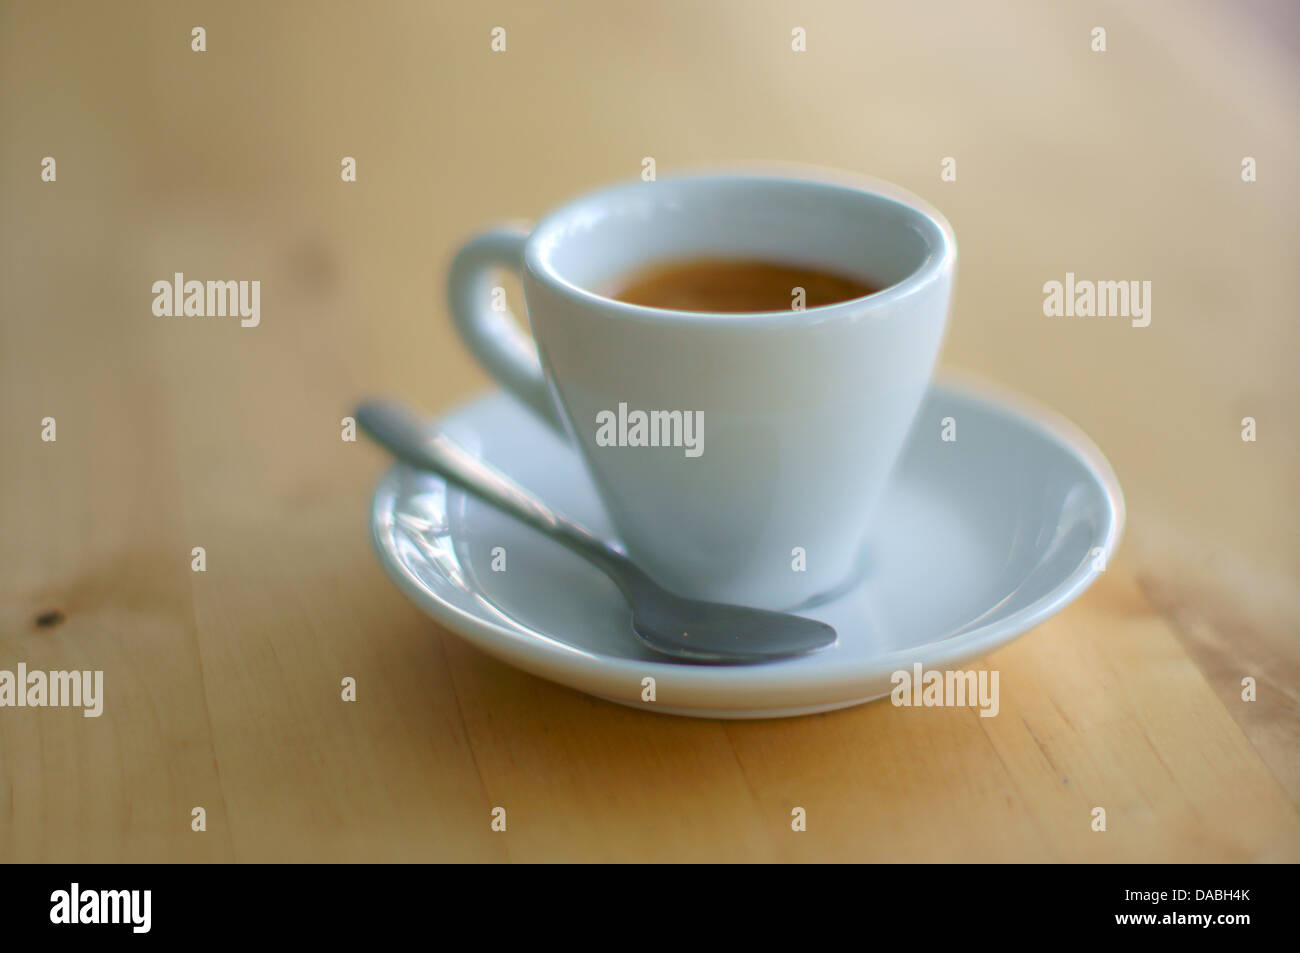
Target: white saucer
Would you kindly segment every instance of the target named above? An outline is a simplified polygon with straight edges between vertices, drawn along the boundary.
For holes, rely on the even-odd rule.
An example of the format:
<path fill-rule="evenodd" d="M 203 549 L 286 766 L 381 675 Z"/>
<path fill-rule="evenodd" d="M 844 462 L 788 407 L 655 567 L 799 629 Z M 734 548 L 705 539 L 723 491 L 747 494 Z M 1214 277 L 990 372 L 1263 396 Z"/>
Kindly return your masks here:
<path fill-rule="evenodd" d="M 395 465 L 382 479 L 373 499 L 372 536 L 381 564 L 407 595 L 436 620 L 484 651 L 529 672 L 618 703 L 681 715 L 724 718 L 785 717 L 852 706 L 890 693 L 892 673 L 920 662 L 927 668 L 953 669 L 1010 640 L 1059 611 L 1085 590 L 1111 558 L 1122 531 L 1125 507 L 1117 480 L 1103 456 L 1076 427 L 1054 414 L 980 384 L 947 382 L 933 384 L 869 534 L 867 572 L 856 588 L 803 613 L 834 625 L 840 640 L 827 650 L 789 661 L 743 666 L 689 665 L 663 660 L 642 647 L 630 631 L 629 612 L 618 590 L 602 573 L 564 548 L 433 476 Z M 497 391 L 431 422 L 555 507 L 609 539 L 614 535 L 577 454 L 509 396 Z M 957 440 L 941 441 L 941 419 L 956 420 Z M 655 678 L 656 702 L 641 701 L 645 677 Z M 493 550 L 504 549 L 506 571 L 493 571 Z"/>

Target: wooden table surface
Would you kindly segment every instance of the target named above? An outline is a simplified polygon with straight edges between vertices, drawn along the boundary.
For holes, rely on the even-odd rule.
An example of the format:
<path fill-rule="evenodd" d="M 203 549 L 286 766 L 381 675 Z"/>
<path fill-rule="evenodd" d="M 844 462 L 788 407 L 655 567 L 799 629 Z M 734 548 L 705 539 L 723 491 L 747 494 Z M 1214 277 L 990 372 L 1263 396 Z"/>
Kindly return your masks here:
<path fill-rule="evenodd" d="M 513 860 L 1295 860 L 1300 858 L 1300 546 L 1297 332 L 1297 8 L 1291 3 L 1116 2 L 497 4 L 191 3 L 0 4 L 0 669 L 103 669 L 105 713 L 0 708 L 0 861 Z M 442 296 L 447 261 L 461 239 L 492 220 L 532 216 L 593 185 L 638 175 L 650 155 L 662 176 L 697 163 L 758 158 L 809 162 L 895 180 L 943 209 L 960 239 L 960 280 L 943 362 L 1020 390 L 1073 418 L 1108 453 L 1128 496 L 1129 527 L 1118 559 L 1077 604 L 982 662 L 1001 671 L 1001 714 L 882 705 L 793 720 L 725 724 L 629 711 L 528 676 L 483 655 L 420 614 L 382 574 L 367 543 L 368 496 L 386 461 L 372 446 L 340 440 L 340 420 L 360 394 L 391 391 L 434 413 L 488 384 L 451 332 Z M 180 271 L 194 278 L 262 281 L 261 323 L 154 317 L 151 284 Z M 1065 276 L 1152 281 L 1152 323 L 1043 317 L 1042 285 Z M 357 182 L 341 181 L 342 157 L 357 158 Z M 340 700 L 340 679 L 356 678 L 357 702 Z M 940 181 L 942 158 L 957 159 L 957 181 Z M 489 829 L 495 806 L 507 808 L 507 832 Z M 793 807 L 807 809 L 807 832 L 791 831 Z M 1257 701 L 1241 700 L 1243 677 L 1257 679 Z M 506 28 L 506 51 L 489 49 L 494 26 Z M 1090 50 L 1095 26 L 1107 29 L 1107 51 Z M 206 28 L 206 52 L 190 49 L 194 26 Z M 41 181 L 43 157 L 56 158 L 57 180 Z M 1240 439 L 1245 416 L 1256 418 L 1257 441 Z M 1257 181 L 1242 181 L 1243 157 L 1256 159 Z M 195 546 L 205 547 L 206 572 L 190 570 Z M 1096 806 L 1107 809 L 1107 831 L 1091 830 Z M 56 418 L 56 441 L 41 440 L 44 417 Z M 791 50 L 793 28 L 806 30 L 806 52 Z"/>

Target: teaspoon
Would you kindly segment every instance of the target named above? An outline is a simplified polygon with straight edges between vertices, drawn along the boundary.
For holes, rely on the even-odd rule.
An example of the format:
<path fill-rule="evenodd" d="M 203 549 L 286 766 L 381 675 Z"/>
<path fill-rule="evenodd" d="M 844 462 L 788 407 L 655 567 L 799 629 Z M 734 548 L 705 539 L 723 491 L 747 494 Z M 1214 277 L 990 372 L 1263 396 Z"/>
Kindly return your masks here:
<path fill-rule="evenodd" d="M 631 606 L 633 632 L 646 646 L 659 653 L 689 662 L 722 663 L 753 663 L 801 655 L 835 643 L 836 631 L 825 623 L 785 613 L 685 598 L 662 588 L 620 551 L 556 511 L 441 433 L 432 430 L 409 410 L 391 401 L 374 400 L 361 403 L 354 415 L 364 432 L 405 464 L 438 474 L 451 483 L 534 528 L 591 562 L 616 584 Z"/>

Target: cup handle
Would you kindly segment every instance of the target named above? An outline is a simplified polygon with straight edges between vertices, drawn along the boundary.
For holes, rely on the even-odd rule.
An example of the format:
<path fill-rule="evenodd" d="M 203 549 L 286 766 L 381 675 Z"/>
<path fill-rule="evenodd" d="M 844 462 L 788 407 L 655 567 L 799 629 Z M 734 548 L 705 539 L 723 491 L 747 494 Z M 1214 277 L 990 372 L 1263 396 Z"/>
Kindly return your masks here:
<path fill-rule="evenodd" d="M 449 306 L 456 328 L 469 350 L 495 380 L 559 433 L 566 434 L 565 427 L 555 409 L 544 372 L 533 340 L 519 328 L 508 311 L 494 311 L 490 305 L 492 294 L 491 269 L 504 268 L 519 274 L 523 266 L 523 251 L 530 230 L 521 225 L 507 225 L 488 230 L 467 242 L 455 256 L 450 269 L 448 283 Z"/>

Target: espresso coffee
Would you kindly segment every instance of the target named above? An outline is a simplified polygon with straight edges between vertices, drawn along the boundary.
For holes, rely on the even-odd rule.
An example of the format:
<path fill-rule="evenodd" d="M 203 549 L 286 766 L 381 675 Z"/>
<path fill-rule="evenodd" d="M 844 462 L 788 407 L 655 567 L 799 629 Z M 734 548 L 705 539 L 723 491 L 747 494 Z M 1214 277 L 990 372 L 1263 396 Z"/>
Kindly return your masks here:
<path fill-rule="evenodd" d="M 628 303 L 662 309 L 692 312 L 752 313 L 806 309 L 838 303 L 871 294 L 880 289 L 866 284 L 857 278 L 810 267 L 758 259 L 716 258 L 695 258 L 685 260 L 656 263 L 637 270 L 612 283 L 607 296 Z M 796 289 L 803 289 L 802 299 Z"/>

